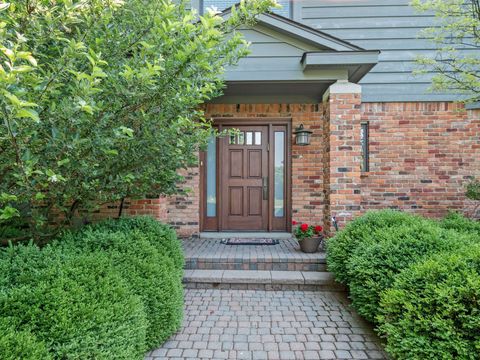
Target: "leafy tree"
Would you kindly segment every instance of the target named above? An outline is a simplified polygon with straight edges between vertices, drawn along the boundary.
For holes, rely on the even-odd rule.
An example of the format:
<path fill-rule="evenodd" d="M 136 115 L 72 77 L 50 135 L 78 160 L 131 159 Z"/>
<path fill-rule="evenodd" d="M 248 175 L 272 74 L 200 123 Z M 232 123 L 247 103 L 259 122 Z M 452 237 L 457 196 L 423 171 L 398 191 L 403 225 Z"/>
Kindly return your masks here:
<path fill-rule="evenodd" d="M 60 225 L 68 225 L 77 209 L 91 210 L 102 203 L 120 200 L 124 198 L 174 193 L 179 179 L 178 169 L 188 167 L 196 158 L 196 153 L 213 130 L 199 108 L 202 103 L 220 94 L 224 84 L 222 75 L 226 66 L 234 64 L 247 53 L 247 44 L 236 30 L 240 25 L 253 23 L 256 15 L 275 5 L 275 0 L 243 0 L 225 20 L 211 10 L 199 18 L 195 12 L 186 9 L 187 1 L 175 2 L 171 0 L 14 0 L 10 3 L 0 3 L 0 111 L 2 115 L 0 130 L 0 222 L 19 215 L 28 219 L 30 232 L 37 238 L 48 235 Z M 16 209 L 20 203 L 23 209 L 21 213 Z M 59 213 L 63 221 L 57 223 Z"/>
<path fill-rule="evenodd" d="M 436 45 L 437 52 L 435 57 L 420 57 L 418 61 L 420 65 L 420 72 L 435 72 L 432 81 L 432 90 L 442 92 L 448 91 L 463 95 L 465 102 L 473 102 L 480 101 L 480 0 L 413 0 L 412 4 L 417 10 L 433 12 L 438 21 L 436 26 L 427 28 L 421 33 L 423 37 L 431 39 Z"/>

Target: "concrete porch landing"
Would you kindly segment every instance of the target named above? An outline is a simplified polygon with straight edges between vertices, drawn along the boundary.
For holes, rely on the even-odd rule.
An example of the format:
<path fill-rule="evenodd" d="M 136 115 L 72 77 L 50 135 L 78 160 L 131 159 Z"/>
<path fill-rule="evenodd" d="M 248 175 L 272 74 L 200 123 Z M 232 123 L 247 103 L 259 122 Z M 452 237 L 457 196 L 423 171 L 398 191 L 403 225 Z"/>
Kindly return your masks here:
<path fill-rule="evenodd" d="M 221 238 L 210 239 L 202 238 L 198 239 L 186 239 L 182 240 L 186 259 L 186 269 L 217 270 L 256 270 L 279 271 L 326 271 L 326 258 L 324 252 L 319 252 L 312 254 L 307 254 L 300 251 L 299 246 L 296 240 L 291 238 L 280 239 L 278 245 L 265 246 L 249 245 L 227 245 L 221 244 Z"/>

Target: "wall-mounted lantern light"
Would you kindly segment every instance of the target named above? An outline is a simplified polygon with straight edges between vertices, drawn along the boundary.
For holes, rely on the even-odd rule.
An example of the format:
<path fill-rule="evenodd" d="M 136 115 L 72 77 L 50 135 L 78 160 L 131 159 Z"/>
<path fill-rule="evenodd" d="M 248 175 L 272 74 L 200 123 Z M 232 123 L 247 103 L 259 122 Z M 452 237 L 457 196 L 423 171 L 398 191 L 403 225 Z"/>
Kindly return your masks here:
<path fill-rule="evenodd" d="M 296 135 L 296 145 L 305 146 L 310 144 L 310 139 L 313 132 L 309 130 L 304 128 L 303 124 L 302 124 L 295 130 L 294 134 Z"/>

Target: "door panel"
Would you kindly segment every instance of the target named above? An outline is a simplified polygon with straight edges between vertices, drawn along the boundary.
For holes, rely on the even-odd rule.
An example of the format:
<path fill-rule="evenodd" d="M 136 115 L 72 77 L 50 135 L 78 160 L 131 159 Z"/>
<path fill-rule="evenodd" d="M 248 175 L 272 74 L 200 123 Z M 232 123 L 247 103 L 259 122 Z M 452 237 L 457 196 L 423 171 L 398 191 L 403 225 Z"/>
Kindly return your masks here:
<path fill-rule="evenodd" d="M 261 178 L 262 176 L 262 150 L 248 150 L 248 177 L 251 178 Z"/>
<path fill-rule="evenodd" d="M 248 190 L 248 202 L 247 206 L 248 210 L 248 215 L 261 215 L 262 209 L 261 205 L 262 203 L 262 188 L 260 187 L 249 187 Z"/>
<path fill-rule="evenodd" d="M 229 200 L 229 216 L 243 216 L 243 197 L 244 199 L 243 192 L 243 187 L 233 187 L 233 186 L 229 188 L 229 195 L 230 193 Z"/>
<path fill-rule="evenodd" d="M 222 178 L 220 191 L 227 204 L 222 204 L 221 223 L 222 230 L 242 230 L 247 231 L 268 229 L 268 197 L 264 199 L 263 192 L 264 178 L 268 178 L 268 126 L 229 126 L 225 129 L 235 128 L 239 130 L 239 135 L 232 137 L 225 137 L 220 139 L 221 144 L 220 151 L 222 158 L 219 169 Z"/>
<path fill-rule="evenodd" d="M 243 150 L 239 149 L 229 149 L 228 151 L 230 156 L 229 163 L 230 164 L 243 164 Z M 243 166 L 231 166 L 229 167 L 230 177 L 231 179 L 235 178 L 239 178 L 239 179 L 243 178 Z"/>

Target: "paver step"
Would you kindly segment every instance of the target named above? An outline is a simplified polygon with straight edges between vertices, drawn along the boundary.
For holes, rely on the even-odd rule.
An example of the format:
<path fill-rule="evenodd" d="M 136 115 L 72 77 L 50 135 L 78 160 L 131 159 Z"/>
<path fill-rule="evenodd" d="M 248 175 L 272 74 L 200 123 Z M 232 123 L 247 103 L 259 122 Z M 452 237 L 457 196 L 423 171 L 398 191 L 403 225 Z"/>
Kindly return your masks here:
<path fill-rule="evenodd" d="M 222 259 L 211 257 L 199 257 L 193 258 L 186 258 L 185 269 L 190 270 L 246 270 L 257 271 L 255 270 L 266 271 L 326 271 L 327 266 L 325 258 L 313 259 L 272 258 L 252 258 L 240 257 L 236 258 Z"/>
<path fill-rule="evenodd" d="M 333 275 L 327 272 L 295 271 L 263 271 L 241 270 L 186 270 L 184 276 L 184 282 L 187 288 L 208 288 L 231 289 L 279 290 L 316 290 L 343 291 L 346 289 L 342 285 L 335 282 Z"/>
<path fill-rule="evenodd" d="M 224 270 L 279 271 L 326 271 L 326 258 L 325 253 L 321 252 L 310 254 L 306 254 L 301 252 L 295 239 L 284 239 L 279 241 L 279 244 L 271 246 L 262 246 L 240 245 L 235 246 L 222 244 L 220 239 L 187 239 L 183 241 L 185 251 L 186 270 Z"/>

